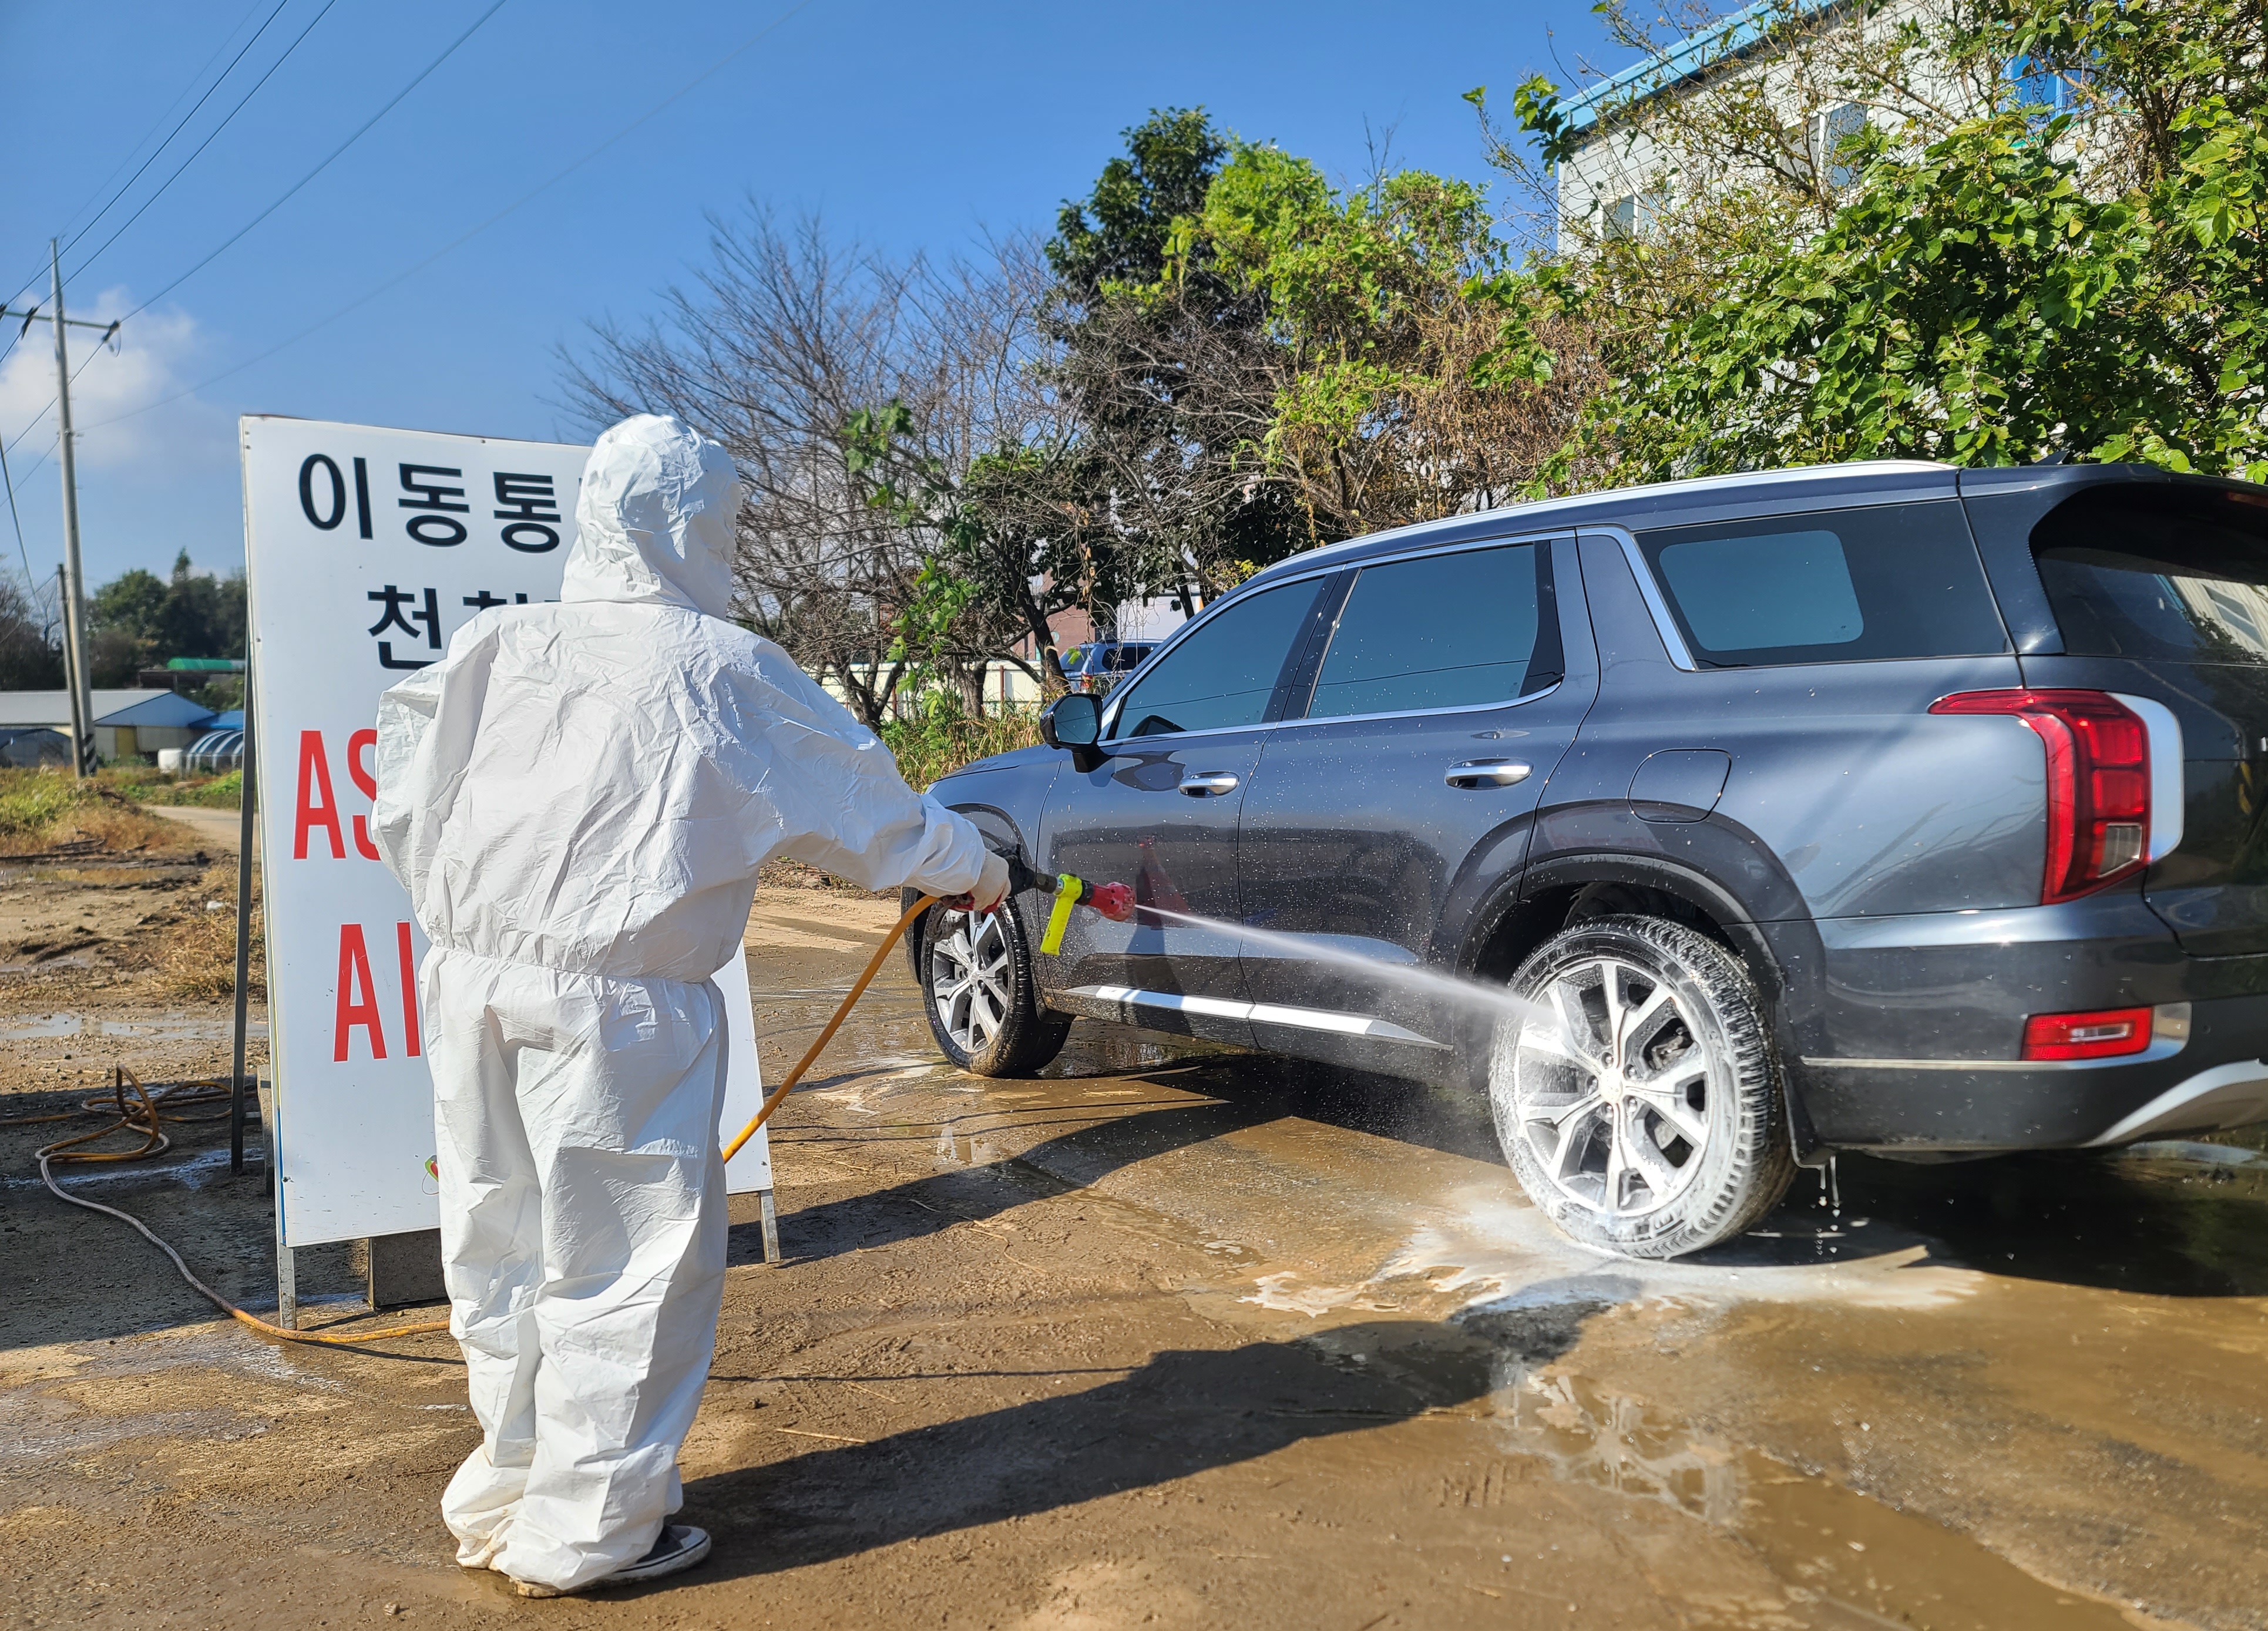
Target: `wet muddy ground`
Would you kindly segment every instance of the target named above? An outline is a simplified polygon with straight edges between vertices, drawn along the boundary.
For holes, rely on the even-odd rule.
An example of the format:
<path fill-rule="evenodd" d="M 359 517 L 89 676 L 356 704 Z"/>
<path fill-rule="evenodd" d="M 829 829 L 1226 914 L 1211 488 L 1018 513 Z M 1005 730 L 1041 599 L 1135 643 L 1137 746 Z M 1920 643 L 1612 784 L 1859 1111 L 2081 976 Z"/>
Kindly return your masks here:
<path fill-rule="evenodd" d="M 716 1559 L 666 1590 L 532 1604 L 454 1568 L 434 1507 L 475 1433 L 446 1341 L 402 1340 L 377 1353 L 278 1349 L 220 1320 L 124 1227 L 65 1209 L 38 1187 L 28 1157 L 46 1128 L 0 1128 L 0 1624 L 306 1627 L 406 1619 L 436 1625 L 1202 1627 L 2063 1627 L 2268 1626 L 2268 1161 L 2243 1141 L 1922 1169 L 1845 1158 L 1835 1209 L 1809 1177 L 1765 1228 L 1708 1262 L 1639 1266 L 1580 1253 L 1549 1233 L 1496 1159 L 1484 1108 L 1461 1097 L 1086 1026 L 1047 1080 L 983 1084 L 939 1066 L 901 960 L 776 1124 L 784 1267 L 768 1269 L 744 1200 L 711 1385 L 685 1458 L 687 1517 L 717 1533 Z M 173 1073 L 225 1068 L 225 1007 L 150 1003 L 147 984 L 92 969 L 85 985 L 0 986 L 1 1113 L 67 1106 L 113 1061 Z M 70 1180 L 147 1218 L 240 1300 L 273 1304 L 267 1199 L 260 1174 L 229 1178 L 221 1126 L 202 1124 L 162 1162 Z M 783 891 L 759 903 L 750 965 L 773 1074 L 825 1017 L 891 911 L 859 896 Z M 313 1320 L 350 1319 L 353 1283 L 344 1251 L 301 1254 Z"/>

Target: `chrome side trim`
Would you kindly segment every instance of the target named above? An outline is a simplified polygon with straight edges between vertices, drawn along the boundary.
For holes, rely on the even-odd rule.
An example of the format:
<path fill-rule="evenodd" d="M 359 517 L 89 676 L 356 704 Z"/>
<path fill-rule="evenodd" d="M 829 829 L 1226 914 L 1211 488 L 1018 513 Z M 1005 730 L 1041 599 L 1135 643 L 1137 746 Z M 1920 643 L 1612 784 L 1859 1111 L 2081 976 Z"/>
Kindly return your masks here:
<path fill-rule="evenodd" d="M 1152 992 L 1137 988 L 1109 986 L 1089 986 L 1071 988 L 1058 994 L 1066 997 L 1080 997 L 1106 1005 L 1151 1007 L 1226 1018 L 1248 1019 L 1252 1005 L 1248 1002 L 1185 994 Z"/>
<path fill-rule="evenodd" d="M 2268 1120 L 2268 1061 L 2236 1061 L 2191 1076 L 2116 1122 L 2110 1128 L 2088 1142 L 2090 1148 L 2132 1142 L 2157 1133 L 2226 1129 Z"/>
<path fill-rule="evenodd" d="M 2111 693 L 2112 696 L 2143 719 L 2148 738 L 2151 774 L 2150 806 L 2147 862 L 2154 864 L 2177 849 L 2183 836 L 2185 795 L 2183 738 L 2178 719 L 2165 705 L 2150 699 L 2127 694 Z"/>
<path fill-rule="evenodd" d="M 1632 533 L 1620 527 L 1603 526 L 1586 529 L 1618 540 L 1639 591 L 1673 665 L 1686 672 L 1698 672 L 1698 666 Z"/>
<path fill-rule="evenodd" d="M 1289 730 L 1306 725 L 1336 725 L 1409 718 L 1432 717 L 1460 714 L 1487 714 L 1537 702 L 1554 694 L 1565 682 L 1563 679 L 1543 689 L 1523 696 L 1491 702 L 1457 705 L 1436 709 L 1398 710 L 1375 714 L 1307 716 L 1280 720 L 1269 730 Z M 1157 738 L 1126 738 L 1136 741 L 1146 741 Z"/>
<path fill-rule="evenodd" d="M 1367 1016 L 1175 993 L 1160 993 L 1133 988 L 1097 985 L 1074 988 L 1057 993 L 1057 999 L 1079 999 L 1099 1005 L 1136 1010 L 1157 1009 L 1184 1012 L 1436 1047 L 1446 1046 L 1406 1028 Z"/>

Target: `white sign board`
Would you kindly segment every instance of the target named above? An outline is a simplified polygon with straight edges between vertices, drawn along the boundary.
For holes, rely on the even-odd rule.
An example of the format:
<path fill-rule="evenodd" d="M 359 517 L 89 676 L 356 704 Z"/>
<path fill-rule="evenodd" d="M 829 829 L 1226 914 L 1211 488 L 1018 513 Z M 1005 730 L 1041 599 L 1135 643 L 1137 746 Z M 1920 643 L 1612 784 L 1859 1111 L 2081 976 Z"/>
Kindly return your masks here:
<path fill-rule="evenodd" d="M 252 667 L 276 1126 L 268 1130 L 278 1180 L 279 1242 L 291 1246 L 437 1227 L 432 1102 L 414 981 L 426 942 L 369 831 L 379 697 L 407 672 L 441 657 L 453 631 L 487 606 L 557 599 L 587 448 L 251 415 L 241 420 L 253 647 Z M 762 1099 L 745 960 L 736 955 L 716 974 L 731 1024 L 724 1126 L 737 1132 Z M 733 1159 L 726 1177 L 733 1194 L 771 1188 L 768 1142 L 760 1134 Z"/>

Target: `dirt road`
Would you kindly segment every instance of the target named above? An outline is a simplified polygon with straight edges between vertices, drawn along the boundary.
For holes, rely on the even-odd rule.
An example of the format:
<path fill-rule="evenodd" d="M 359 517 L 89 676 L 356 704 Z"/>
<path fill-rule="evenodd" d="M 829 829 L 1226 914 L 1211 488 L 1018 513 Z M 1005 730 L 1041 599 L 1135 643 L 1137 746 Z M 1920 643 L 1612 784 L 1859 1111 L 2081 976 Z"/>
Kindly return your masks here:
<path fill-rule="evenodd" d="M 275 1348 L 219 1321 L 124 1229 L 61 1207 L 29 1175 L 39 1127 L 0 1128 L 0 1568 L 5 1625 L 741 1627 L 2036 1627 L 2268 1626 L 2268 1161 L 2235 1144 L 1922 1170 L 1846 1159 L 1837 1212 L 1808 1184 L 1764 1231 L 1709 1263 L 1643 1267 L 1579 1253 L 1548 1233 L 1496 1161 L 1482 1108 L 1451 1095 L 1085 1029 L 1049 1080 L 983 1084 L 939 1066 L 901 966 L 782 1115 L 775 1146 L 787 1266 L 768 1270 L 744 1208 L 708 1399 L 685 1457 L 687 1516 L 717 1532 L 717 1559 L 670 1590 L 532 1604 L 451 1564 L 435 1502 L 475 1436 L 449 1343 L 391 1343 L 395 1356 Z M 18 1114 L 71 1101 L 55 1089 L 117 1061 L 221 1066 L 225 1008 L 161 1003 L 131 981 L 0 1003 L 0 1047 Z M 244 1300 L 273 1302 L 262 1182 L 228 1179 L 219 1127 L 204 1126 L 164 1163 L 72 1181 L 145 1216 Z M 824 1016 L 890 912 L 862 897 L 786 891 L 760 902 L 750 956 L 773 1073 Z M 300 1264 L 302 1290 L 350 1292 L 342 1252 Z"/>

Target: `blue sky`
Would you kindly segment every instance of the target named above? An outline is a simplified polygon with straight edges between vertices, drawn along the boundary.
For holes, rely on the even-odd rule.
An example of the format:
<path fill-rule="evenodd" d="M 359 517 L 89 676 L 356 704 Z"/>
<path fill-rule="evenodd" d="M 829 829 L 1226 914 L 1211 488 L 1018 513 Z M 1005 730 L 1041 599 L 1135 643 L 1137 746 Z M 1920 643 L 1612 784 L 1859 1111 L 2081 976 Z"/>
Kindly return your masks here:
<path fill-rule="evenodd" d="M 1485 172 L 1465 90 L 1572 67 L 1599 35 L 1585 0 L 1415 4 L 911 5 L 895 0 L 654 6 L 510 0 L 466 44 L 335 164 L 234 246 L 126 326 L 120 355 L 94 356 L 75 386 L 84 549 L 92 584 L 136 564 L 163 570 L 184 547 L 201 567 L 232 569 L 243 558 L 235 418 L 249 411 L 539 438 L 563 435 L 555 352 L 597 317 L 636 320 L 704 252 L 706 211 L 736 209 L 752 197 L 889 252 L 955 251 L 984 231 L 1047 227 L 1152 107 L 1201 104 L 1244 136 L 1274 140 L 1348 177 L 1367 171 L 1366 134 L 1392 127 L 1395 160 L 1480 178 Z M 493 0 L 284 0 L 282 10 L 175 143 L 64 260 L 72 315 L 108 318 L 132 311 L 242 226 L 385 103 Z M 0 19 L 0 282 L 45 298 L 47 238 L 77 231 L 273 11 L 277 0 L 194 0 L 129 6 L 11 0 Z M 0 421 L 33 573 L 50 577 L 61 552 L 49 340 L 40 324 L 0 362 Z M 695 90 L 506 217 L 320 330 L 253 360 L 425 259 L 556 173 L 775 21 L 770 33 Z M 105 252 L 74 272 L 312 21 L 303 40 L 210 144 Z M 21 572 L 14 531 L 0 511 L 0 561 Z"/>

